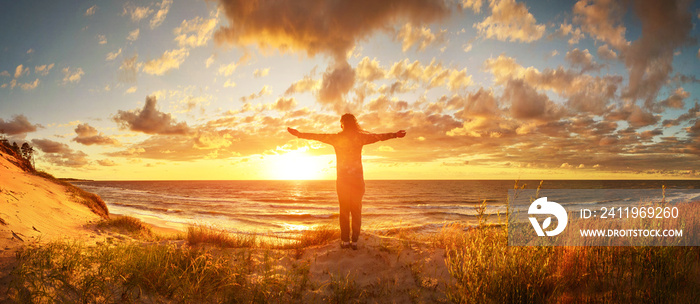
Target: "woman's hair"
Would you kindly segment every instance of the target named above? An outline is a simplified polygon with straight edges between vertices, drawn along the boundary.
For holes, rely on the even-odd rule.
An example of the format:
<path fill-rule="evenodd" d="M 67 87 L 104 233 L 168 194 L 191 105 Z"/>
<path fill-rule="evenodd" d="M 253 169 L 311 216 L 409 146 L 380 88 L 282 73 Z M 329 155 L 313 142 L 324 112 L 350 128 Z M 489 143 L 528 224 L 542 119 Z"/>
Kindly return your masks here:
<path fill-rule="evenodd" d="M 350 131 L 361 132 L 363 131 L 359 125 L 357 120 L 355 116 L 352 114 L 347 113 L 343 115 L 342 114 L 340 121 L 343 127 L 344 132 L 345 131 Z"/>

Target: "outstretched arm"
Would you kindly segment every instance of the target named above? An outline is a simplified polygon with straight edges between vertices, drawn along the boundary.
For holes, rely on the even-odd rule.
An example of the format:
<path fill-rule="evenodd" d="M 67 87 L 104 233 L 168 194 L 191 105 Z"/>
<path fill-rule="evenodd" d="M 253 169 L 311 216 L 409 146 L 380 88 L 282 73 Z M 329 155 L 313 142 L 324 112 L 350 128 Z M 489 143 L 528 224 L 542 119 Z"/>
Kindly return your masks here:
<path fill-rule="evenodd" d="M 328 134 L 306 133 L 302 133 L 297 130 L 292 128 L 287 128 L 288 132 L 293 135 L 300 138 L 304 139 L 315 140 L 323 142 L 332 145 L 333 139 L 335 135 L 336 134 Z"/>
<path fill-rule="evenodd" d="M 383 133 L 375 134 L 371 133 L 369 134 L 365 134 L 364 141 L 363 145 L 364 144 L 368 144 L 375 143 L 375 142 L 387 140 L 395 138 L 401 138 L 405 137 L 406 133 L 405 129 L 400 131 L 393 133 Z"/>

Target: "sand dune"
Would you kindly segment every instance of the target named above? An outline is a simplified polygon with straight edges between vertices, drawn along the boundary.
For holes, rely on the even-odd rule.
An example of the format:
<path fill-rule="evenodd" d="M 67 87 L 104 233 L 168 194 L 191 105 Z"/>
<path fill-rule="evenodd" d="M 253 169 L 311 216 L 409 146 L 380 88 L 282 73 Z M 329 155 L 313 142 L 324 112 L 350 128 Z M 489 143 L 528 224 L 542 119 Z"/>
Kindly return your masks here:
<path fill-rule="evenodd" d="M 100 216 L 94 213 L 86 206 L 80 203 L 76 197 L 65 186 L 48 179 L 29 173 L 17 166 L 16 162 L 12 156 L 0 150 L 0 278 L 8 272 L 15 252 L 19 247 L 35 242 L 45 242 L 64 239 L 72 239 L 87 240 L 96 233 L 84 226 L 100 220 Z"/>

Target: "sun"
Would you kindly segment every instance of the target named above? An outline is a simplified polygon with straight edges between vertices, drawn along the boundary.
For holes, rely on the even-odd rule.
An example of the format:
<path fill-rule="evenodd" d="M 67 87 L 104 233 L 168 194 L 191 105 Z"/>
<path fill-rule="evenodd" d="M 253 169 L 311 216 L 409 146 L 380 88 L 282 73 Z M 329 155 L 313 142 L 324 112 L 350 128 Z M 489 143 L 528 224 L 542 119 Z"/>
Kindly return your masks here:
<path fill-rule="evenodd" d="M 322 178 L 322 171 L 324 167 L 323 161 L 318 157 L 311 156 L 307 154 L 305 149 L 300 149 L 287 152 L 288 153 L 271 156 L 272 160 L 271 161 L 272 166 L 268 169 L 270 174 L 273 179 L 282 180 L 313 180 Z"/>

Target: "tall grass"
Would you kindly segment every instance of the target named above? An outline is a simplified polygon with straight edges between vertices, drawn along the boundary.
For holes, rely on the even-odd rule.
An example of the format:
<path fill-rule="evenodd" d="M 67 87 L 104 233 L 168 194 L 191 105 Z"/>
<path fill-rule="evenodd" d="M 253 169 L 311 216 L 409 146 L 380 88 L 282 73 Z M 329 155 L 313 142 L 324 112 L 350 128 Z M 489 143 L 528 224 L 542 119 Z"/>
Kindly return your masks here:
<path fill-rule="evenodd" d="M 695 303 L 700 296 L 700 253 L 699 247 L 530 247 L 508 246 L 508 226 L 486 226 L 482 224 L 477 227 L 454 225 L 444 227 L 435 238 L 435 245 L 446 249 L 445 261 L 451 275 L 457 281 L 447 289 L 447 298 L 456 303 L 662 303 Z M 691 203 L 681 207 L 683 215 L 690 220 L 674 226 L 694 236 L 700 229 L 700 203 Z M 515 215 L 508 213 L 506 219 Z"/>
<path fill-rule="evenodd" d="M 135 302 L 174 303 L 235 303 L 300 302 L 303 288 L 308 281 L 308 266 L 296 265 L 287 270 L 272 267 L 277 257 L 269 256 L 258 261 L 251 257 L 251 252 L 245 250 L 223 255 L 202 247 L 177 247 L 169 245 L 145 245 L 134 243 L 125 243 L 114 246 L 105 245 L 87 247 L 74 243 L 49 243 L 42 247 L 29 247 L 17 253 L 18 265 L 12 273 L 14 279 L 8 291 L 10 298 L 21 303 L 131 303 Z"/>
<path fill-rule="evenodd" d="M 217 247 L 226 248 L 256 247 L 257 245 L 256 234 L 231 234 L 225 230 L 203 225 L 194 225 L 187 228 L 186 240 L 190 246 L 194 246 L 202 244 L 209 244 Z"/>
<path fill-rule="evenodd" d="M 149 236 L 153 235 L 152 229 L 140 220 L 136 218 L 128 216 L 113 216 L 112 218 L 101 221 L 97 223 L 96 227 L 100 229 L 106 229 L 115 230 L 124 233 L 137 236 Z"/>

